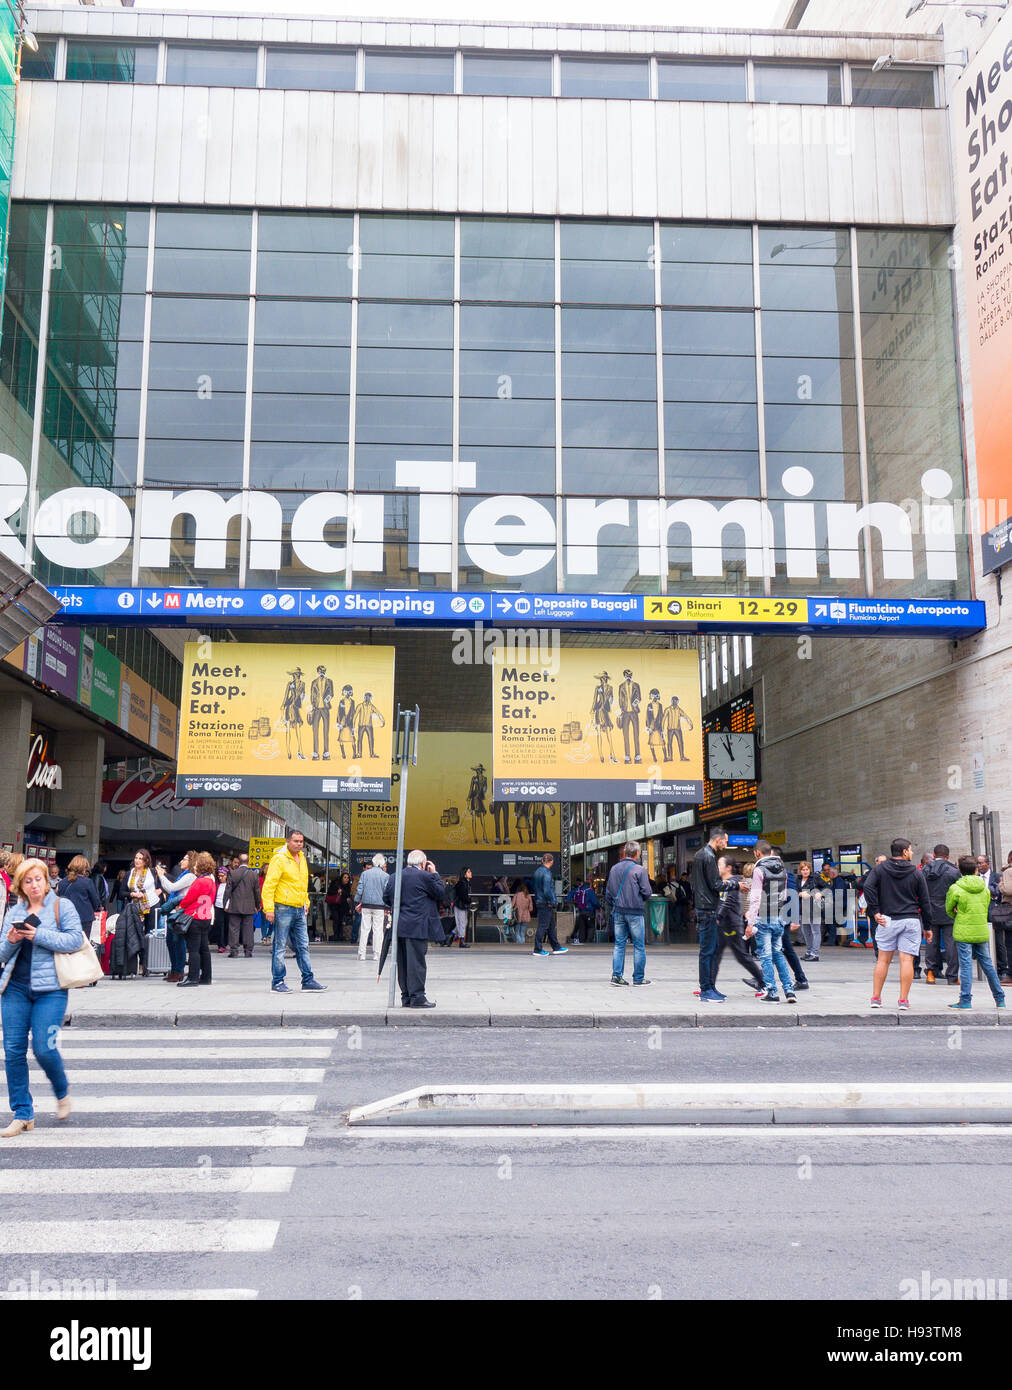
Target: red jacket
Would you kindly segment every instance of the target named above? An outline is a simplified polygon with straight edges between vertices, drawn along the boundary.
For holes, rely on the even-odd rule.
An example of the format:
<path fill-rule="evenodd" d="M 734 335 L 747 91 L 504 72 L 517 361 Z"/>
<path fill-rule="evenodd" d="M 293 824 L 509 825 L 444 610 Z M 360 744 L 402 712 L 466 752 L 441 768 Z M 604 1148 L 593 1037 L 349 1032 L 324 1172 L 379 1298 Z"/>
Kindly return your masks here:
<path fill-rule="evenodd" d="M 209 874 L 195 879 L 188 888 L 179 906 L 180 911 L 197 921 L 206 922 L 213 921 L 216 890 L 215 880 Z"/>

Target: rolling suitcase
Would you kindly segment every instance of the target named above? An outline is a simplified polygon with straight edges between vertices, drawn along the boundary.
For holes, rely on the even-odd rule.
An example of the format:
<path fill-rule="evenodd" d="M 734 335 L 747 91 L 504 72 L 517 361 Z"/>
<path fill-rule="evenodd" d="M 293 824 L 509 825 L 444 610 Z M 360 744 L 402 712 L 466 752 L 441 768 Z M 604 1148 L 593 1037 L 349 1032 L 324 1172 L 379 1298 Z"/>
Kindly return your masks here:
<path fill-rule="evenodd" d="M 147 949 L 146 969 L 148 974 L 168 974 L 171 969 L 171 964 L 169 959 L 166 936 L 163 934 L 159 935 L 149 934 L 146 938 Z"/>

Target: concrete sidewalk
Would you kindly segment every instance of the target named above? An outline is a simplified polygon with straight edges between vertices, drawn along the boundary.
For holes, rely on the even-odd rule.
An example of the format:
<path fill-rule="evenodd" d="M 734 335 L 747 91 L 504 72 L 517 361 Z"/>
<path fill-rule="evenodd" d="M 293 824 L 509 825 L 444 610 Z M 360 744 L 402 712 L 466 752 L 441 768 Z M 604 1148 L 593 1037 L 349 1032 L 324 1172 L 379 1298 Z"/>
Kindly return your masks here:
<path fill-rule="evenodd" d="M 825 949 L 821 960 L 806 967 L 812 986 L 793 1004 L 760 1002 L 743 982 L 744 971 L 725 955 L 718 984 L 727 997 L 724 1003 L 702 1004 L 692 991 L 698 987 L 697 954 L 693 947 L 648 947 L 646 988 L 611 986 L 611 947 L 580 945 L 557 957 L 534 957 L 529 946 L 477 946 L 465 951 L 430 946 L 427 993 L 438 1005 L 432 1010 L 387 1009 L 389 963 L 379 984 L 373 962 L 359 963 L 354 946 L 311 946 L 314 971 L 328 991 L 303 993 L 295 960 L 286 961 L 291 995 L 270 991 L 270 950 L 258 944 L 252 961 L 213 954 L 214 981 L 210 987 L 182 990 L 158 977 L 130 981 L 102 980 L 96 988 L 71 991 L 67 1019 L 88 1026 L 328 1025 L 606 1028 L 659 1025 L 667 1027 L 930 1026 L 953 1024 L 996 1027 L 1012 1020 L 995 1007 L 985 982 L 975 982 L 973 1011 L 952 1012 L 946 1007 L 959 996 L 955 987 L 914 982 L 910 1012 L 897 1013 L 898 974 L 895 962 L 885 988 L 883 1009 L 869 1009 L 874 953 L 845 948 Z M 627 956 L 626 978 L 631 979 L 631 951 Z"/>

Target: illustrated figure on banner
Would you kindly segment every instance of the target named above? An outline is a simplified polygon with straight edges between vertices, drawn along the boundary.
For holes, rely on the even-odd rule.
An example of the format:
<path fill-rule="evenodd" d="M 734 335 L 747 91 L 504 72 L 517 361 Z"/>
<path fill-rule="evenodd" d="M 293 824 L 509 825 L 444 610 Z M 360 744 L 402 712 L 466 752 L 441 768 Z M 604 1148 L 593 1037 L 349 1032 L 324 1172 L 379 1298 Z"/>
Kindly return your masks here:
<path fill-rule="evenodd" d="M 301 667 L 297 667 L 288 673 L 289 679 L 284 692 L 281 708 L 281 717 L 285 730 L 287 759 L 292 760 L 292 733 L 294 729 L 298 760 L 306 760 L 302 748 L 301 734 L 304 721 L 302 715 L 302 706 L 305 696 L 305 684 Z"/>
<path fill-rule="evenodd" d="M 364 744 L 368 741 L 370 759 L 377 757 L 374 746 L 374 728 L 385 726 L 385 721 L 381 713 L 372 702 L 371 692 L 366 691 L 354 714 L 354 725 L 357 732 L 357 755 L 360 760 L 364 756 Z"/>
<path fill-rule="evenodd" d="M 317 675 L 310 687 L 310 723 L 313 735 L 313 760 L 320 760 L 320 744 L 322 740 L 322 758 L 329 761 L 330 713 L 334 692 L 333 680 L 326 675 L 326 667 L 322 664 L 317 666 Z"/>
<path fill-rule="evenodd" d="M 353 696 L 353 689 L 351 685 L 344 685 L 342 691 L 336 714 L 337 739 L 339 754 L 342 759 L 354 759 L 356 755 L 356 735 L 355 730 L 357 706 Z M 347 751 L 345 747 L 346 741 L 348 745 Z"/>
<path fill-rule="evenodd" d="M 614 703 L 614 690 L 607 671 L 603 671 L 596 678 L 598 683 L 593 694 L 590 716 L 590 725 L 596 735 L 598 753 L 601 763 L 605 762 L 604 748 L 606 744 L 610 762 L 617 763 L 613 743 L 613 734 L 614 724 L 611 714 Z"/>
<path fill-rule="evenodd" d="M 472 767 L 472 775 L 468 789 L 466 803 L 471 819 L 472 836 L 474 843 L 478 843 L 478 831 L 480 827 L 482 843 L 488 844 L 486 821 L 487 812 L 486 799 L 488 792 L 488 781 L 485 766 L 480 763 Z"/>
<path fill-rule="evenodd" d="M 683 724 L 690 733 L 694 727 L 690 717 L 680 705 L 678 695 L 673 695 L 668 706 L 664 708 L 662 725 L 664 734 L 664 761 L 673 761 L 673 744 L 677 742 L 680 761 L 691 761 L 685 754 L 682 732 Z"/>

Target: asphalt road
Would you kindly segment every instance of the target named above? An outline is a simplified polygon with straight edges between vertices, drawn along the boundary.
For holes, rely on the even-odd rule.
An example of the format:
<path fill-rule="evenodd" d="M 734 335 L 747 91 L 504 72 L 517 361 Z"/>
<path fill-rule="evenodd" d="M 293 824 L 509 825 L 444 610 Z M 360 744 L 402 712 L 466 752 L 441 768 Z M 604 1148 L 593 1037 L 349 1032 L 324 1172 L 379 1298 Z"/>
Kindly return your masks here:
<path fill-rule="evenodd" d="M 230 1298 L 378 1299 L 387 1297 L 528 1298 L 887 1299 L 900 1297 L 905 1279 L 1012 1279 L 998 1196 L 1012 1181 L 1012 1150 L 1006 1137 L 970 1133 L 822 1134 L 792 1130 L 632 1138 L 480 1133 L 471 1136 L 350 1134 L 342 1118 L 349 1107 L 428 1082 L 833 1080 L 980 1081 L 1008 1079 L 1012 1039 L 1001 1031 L 934 1029 L 672 1031 L 658 1036 L 645 1030 L 306 1030 L 187 1030 L 63 1035 L 76 1112 L 63 1127 L 41 1113 L 35 1133 L 0 1146 L 0 1294 L 43 1285 L 115 1287 L 115 1292 L 202 1290 Z"/>

